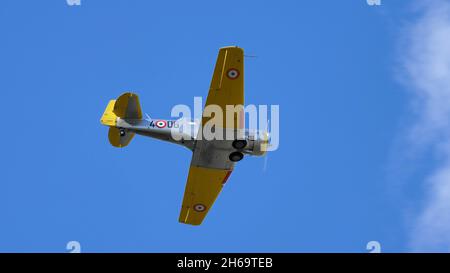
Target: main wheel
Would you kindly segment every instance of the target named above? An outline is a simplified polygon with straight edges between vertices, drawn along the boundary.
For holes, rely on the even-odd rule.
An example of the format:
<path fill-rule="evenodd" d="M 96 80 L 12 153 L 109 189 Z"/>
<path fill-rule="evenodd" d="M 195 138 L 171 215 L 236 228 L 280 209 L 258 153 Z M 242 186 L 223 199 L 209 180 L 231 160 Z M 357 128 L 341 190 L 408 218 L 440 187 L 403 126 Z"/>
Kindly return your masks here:
<path fill-rule="evenodd" d="M 126 131 L 124 129 L 120 129 L 120 136 L 122 137 L 126 135 Z"/>
<path fill-rule="evenodd" d="M 240 152 L 234 152 L 229 155 L 229 159 L 233 162 L 237 162 L 243 159 L 244 155 Z"/>
<path fill-rule="evenodd" d="M 238 150 L 244 149 L 247 145 L 247 141 L 245 140 L 234 140 L 232 144 L 233 148 L 237 149 Z"/>

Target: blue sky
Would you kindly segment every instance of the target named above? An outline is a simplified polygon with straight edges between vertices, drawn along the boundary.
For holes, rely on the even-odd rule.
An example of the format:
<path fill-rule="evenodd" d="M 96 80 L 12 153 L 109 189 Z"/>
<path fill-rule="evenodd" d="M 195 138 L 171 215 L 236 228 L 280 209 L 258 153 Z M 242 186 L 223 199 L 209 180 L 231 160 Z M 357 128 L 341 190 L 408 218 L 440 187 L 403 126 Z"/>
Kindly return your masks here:
<path fill-rule="evenodd" d="M 8 0 L 0 3 L 0 84 L 3 122 L 0 191 L 0 252 L 66 252 L 67 241 L 80 241 L 83 252 L 366 252 L 367 241 L 380 241 L 384 252 L 423 251 L 448 251 L 450 222 L 446 213 L 447 161 L 450 149 L 441 149 L 449 138 L 447 102 L 450 91 L 435 86 L 447 86 L 450 56 L 444 34 L 449 30 L 448 16 L 438 11 L 448 7 L 447 1 L 383 1 L 381 6 L 368 6 L 365 1 L 226 1 L 97 1 L 82 0 L 81 6 L 68 6 L 65 0 L 42 1 Z M 169 118 L 171 108 L 177 104 L 193 105 L 193 96 L 206 97 L 218 49 L 228 45 L 238 45 L 255 58 L 246 58 L 246 104 L 280 104 L 280 148 L 269 155 L 267 171 L 263 171 L 263 158 L 249 158 L 239 163 L 203 225 L 195 227 L 178 224 L 178 219 L 191 153 L 181 147 L 137 136 L 127 148 L 117 149 L 108 144 L 107 129 L 98 122 L 108 101 L 126 91 L 138 92 L 144 111 L 153 117 Z M 441 225 L 434 225 L 437 219 L 448 219 Z M 433 228 L 442 238 L 433 238 Z"/>

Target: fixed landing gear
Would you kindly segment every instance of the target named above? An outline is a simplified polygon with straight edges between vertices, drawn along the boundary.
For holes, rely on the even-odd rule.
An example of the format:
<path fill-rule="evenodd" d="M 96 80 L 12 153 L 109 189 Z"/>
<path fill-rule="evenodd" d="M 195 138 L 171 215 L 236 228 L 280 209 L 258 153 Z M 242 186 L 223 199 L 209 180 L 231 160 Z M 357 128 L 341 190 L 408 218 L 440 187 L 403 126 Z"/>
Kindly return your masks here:
<path fill-rule="evenodd" d="M 120 136 L 123 137 L 126 135 L 126 131 L 124 129 L 120 129 L 119 133 L 120 131 Z"/>
<path fill-rule="evenodd" d="M 241 150 L 245 148 L 247 145 L 247 141 L 245 140 L 234 140 L 232 144 L 233 148 L 238 149 L 236 150 Z"/>
<path fill-rule="evenodd" d="M 244 156 L 243 153 L 239 152 L 234 152 L 229 155 L 229 159 L 233 162 L 237 162 L 243 159 Z"/>
<path fill-rule="evenodd" d="M 229 156 L 230 161 L 235 162 L 237 162 L 243 159 L 244 155 L 241 151 L 247 146 L 247 141 L 245 140 L 239 139 L 232 141 L 232 147 L 239 151 L 236 151 L 232 152 Z"/>

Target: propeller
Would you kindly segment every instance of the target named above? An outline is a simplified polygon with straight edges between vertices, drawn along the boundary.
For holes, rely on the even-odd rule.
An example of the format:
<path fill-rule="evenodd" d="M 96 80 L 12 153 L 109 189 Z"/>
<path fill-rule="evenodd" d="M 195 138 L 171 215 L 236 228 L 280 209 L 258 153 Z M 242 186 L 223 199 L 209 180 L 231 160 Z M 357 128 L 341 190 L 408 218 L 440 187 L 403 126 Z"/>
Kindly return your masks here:
<path fill-rule="evenodd" d="M 263 173 L 265 173 L 267 169 L 268 158 L 269 156 L 267 153 L 264 158 L 263 165 Z"/>
<path fill-rule="evenodd" d="M 269 127 L 270 129 L 269 123 L 270 125 L 270 121 L 268 118 L 265 130 L 265 134 L 267 134 L 267 140 L 268 142 L 266 148 L 267 149 L 269 148 L 270 144 L 269 140 L 270 138 Z M 267 169 L 269 154 L 266 150 L 266 153 L 264 157 L 263 166 L 263 173 L 265 173 Z"/>

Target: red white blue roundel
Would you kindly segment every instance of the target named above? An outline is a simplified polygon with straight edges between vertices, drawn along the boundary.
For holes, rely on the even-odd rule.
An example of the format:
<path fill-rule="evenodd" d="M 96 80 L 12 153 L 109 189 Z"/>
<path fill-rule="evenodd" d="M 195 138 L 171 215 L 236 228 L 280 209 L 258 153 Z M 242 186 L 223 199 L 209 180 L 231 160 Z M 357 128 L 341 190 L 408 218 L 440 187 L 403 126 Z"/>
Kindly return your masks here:
<path fill-rule="evenodd" d="M 155 125 L 159 128 L 165 128 L 167 126 L 167 122 L 163 120 L 160 120 L 156 121 Z"/>
<path fill-rule="evenodd" d="M 236 68 L 232 68 L 228 70 L 226 74 L 228 78 L 233 80 L 238 78 L 240 74 L 239 70 L 235 69 Z"/>
<path fill-rule="evenodd" d="M 206 206 L 202 204 L 195 204 L 197 205 L 193 205 L 195 206 L 193 207 L 195 211 L 200 212 L 202 212 L 206 210 Z"/>

